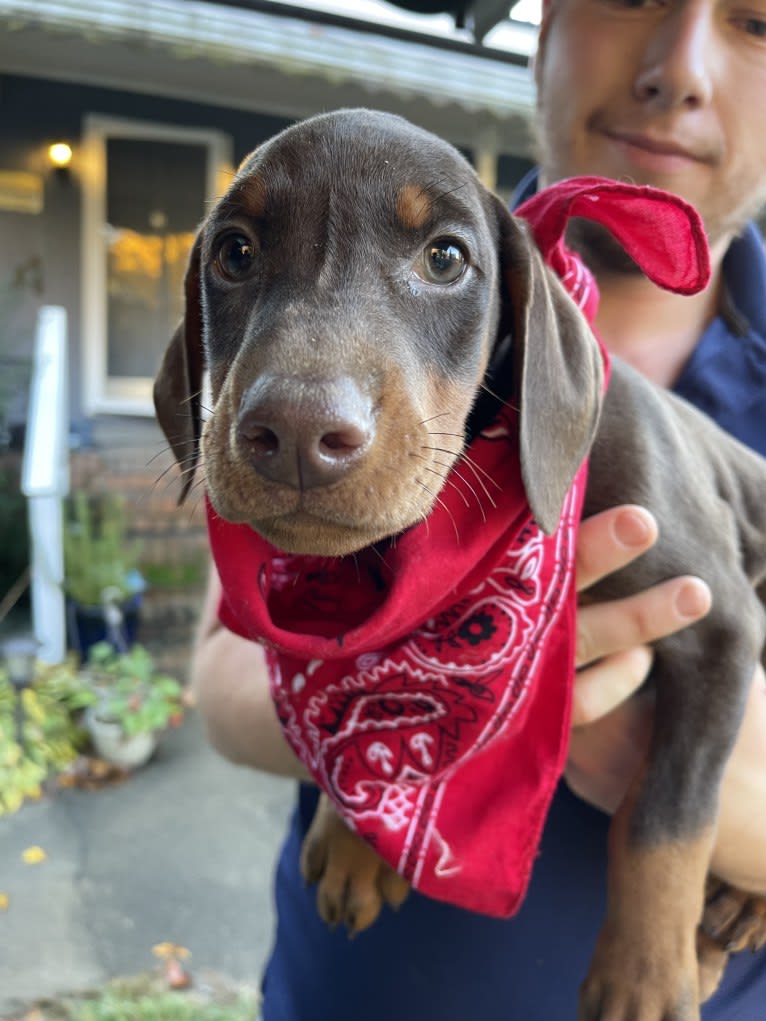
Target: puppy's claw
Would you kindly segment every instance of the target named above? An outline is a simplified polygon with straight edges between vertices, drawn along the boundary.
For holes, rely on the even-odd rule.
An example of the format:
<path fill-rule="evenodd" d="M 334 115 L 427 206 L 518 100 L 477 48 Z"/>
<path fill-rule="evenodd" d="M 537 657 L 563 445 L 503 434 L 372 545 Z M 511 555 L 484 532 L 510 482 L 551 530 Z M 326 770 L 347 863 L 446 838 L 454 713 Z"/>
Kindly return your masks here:
<path fill-rule="evenodd" d="M 331 930 L 335 929 L 343 917 L 342 903 L 344 894 L 325 882 L 325 876 L 320 882 L 317 894 L 317 907 L 319 915 Z"/>
<path fill-rule="evenodd" d="M 379 874 L 378 885 L 382 899 L 394 910 L 398 910 L 407 898 L 410 890 L 410 885 L 407 880 L 390 867 L 384 866 Z"/>
<path fill-rule="evenodd" d="M 300 860 L 300 868 L 302 876 L 308 885 L 312 885 L 320 880 L 326 867 L 326 845 L 321 841 L 308 837 L 304 840 Z"/>
<path fill-rule="evenodd" d="M 379 884 L 376 884 L 374 875 L 361 874 L 352 878 L 349 900 L 346 913 L 346 926 L 350 934 L 356 935 L 366 930 L 375 922 L 379 915 L 384 903 L 379 891 Z"/>

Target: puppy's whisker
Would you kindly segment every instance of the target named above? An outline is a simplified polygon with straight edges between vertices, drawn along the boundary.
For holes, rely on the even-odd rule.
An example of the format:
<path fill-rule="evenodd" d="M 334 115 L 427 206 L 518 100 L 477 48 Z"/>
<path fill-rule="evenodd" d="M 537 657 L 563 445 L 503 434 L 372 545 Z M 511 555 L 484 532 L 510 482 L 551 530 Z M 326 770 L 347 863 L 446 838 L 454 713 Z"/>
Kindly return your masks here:
<path fill-rule="evenodd" d="M 438 493 L 434 494 L 422 481 L 416 480 L 419 485 L 434 499 L 434 502 L 439 504 L 451 520 L 454 529 L 457 542 L 460 543 L 460 537 L 458 528 L 454 518 L 449 508 L 439 496 Z"/>
<path fill-rule="evenodd" d="M 482 520 L 486 523 L 486 515 L 478 494 L 474 488 L 466 478 L 460 474 L 456 465 L 449 466 L 434 462 L 440 466 L 449 470 L 469 491 L 474 498 L 482 516 Z M 469 501 L 463 492 L 451 478 L 446 478 L 446 484 L 450 484 L 460 495 L 464 502 L 466 507 L 469 507 Z M 484 486 L 483 488 L 494 508 L 495 505 L 487 493 Z"/>
<path fill-rule="evenodd" d="M 462 459 L 473 474 L 493 508 L 497 506 L 493 498 L 483 480 L 482 476 L 492 485 L 494 486 L 499 493 L 502 493 L 502 486 L 479 465 L 470 458 L 464 455 Z"/>
<path fill-rule="evenodd" d="M 163 483 L 162 487 L 160 491 L 162 496 L 166 496 L 179 481 L 182 481 L 182 474 L 180 478 L 178 476 L 170 475 L 166 478 L 167 472 L 166 472 L 157 479 L 152 488 L 153 494 L 156 493 L 161 482 Z"/>
<path fill-rule="evenodd" d="M 494 391 L 485 383 L 482 381 L 479 385 L 479 389 L 483 391 L 490 396 L 499 402 L 504 406 L 508 405 L 507 404 L 506 400 Z"/>
<path fill-rule="evenodd" d="M 389 570 L 391 569 L 384 556 L 378 548 L 377 545 L 374 544 L 368 547 L 378 558 L 383 565 Z"/>
<path fill-rule="evenodd" d="M 453 450 L 449 448 L 425 445 L 422 445 L 422 449 L 432 451 L 436 453 L 445 453 L 457 459 L 461 456 L 462 452 L 461 450 Z"/>
<path fill-rule="evenodd" d="M 190 508 L 187 518 L 187 525 L 191 525 L 197 512 L 202 504 L 202 497 L 199 497 L 196 501 Z"/>
<path fill-rule="evenodd" d="M 497 506 L 487 487 L 481 477 L 480 472 L 496 487 L 499 492 L 502 492 L 502 488 L 492 477 L 464 453 L 451 467 L 451 471 L 457 476 L 472 493 L 476 499 L 479 507 L 484 515 L 484 510 L 477 494 L 470 483 L 458 472 L 458 465 L 464 463 L 472 472 L 487 499 L 493 508 Z M 449 467 L 438 462 L 433 462 L 443 467 Z"/>
<path fill-rule="evenodd" d="M 181 471 L 188 472 L 192 471 L 196 465 L 199 459 L 196 453 L 187 456 L 178 461 L 177 463 Z"/>
<path fill-rule="evenodd" d="M 471 458 L 467 452 L 456 452 L 446 448 L 424 446 L 423 449 L 450 454 L 457 456 L 457 463 L 464 462 L 473 474 L 493 508 L 497 506 L 481 477 L 496 488 L 498 492 L 502 492 L 502 488 L 496 480 Z M 454 464 L 451 469 L 473 493 L 473 488 L 457 471 Z M 433 462 L 441 467 L 450 467 L 439 462 Z"/>
<path fill-rule="evenodd" d="M 484 390 L 487 394 L 500 403 L 502 407 L 508 408 L 517 412 L 520 412 L 520 406 L 509 399 L 502 398 L 484 384 L 480 384 L 480 389 Z"/>
<path fill-rule="evenodd" d="M 186 468 L 184 468 L 174 462 L 166 467 L 157 477 L 152 485 L 151 489 L 154 494 L 159 486 L 164 480 L 165 484 L 162 490 L 163 495 L 167 493 L 174 483 L 179 482 L 183 483 L 186 476 L 191 477 L 194 475 L 196 465 L 192 465 Z M 177 473 L 172 472 L 174 468 L 178 468 Z"/>
<path fill-rule="evenodd" d="M 169 445 L 165 445 L 160 449 L 146 461 L 144 466 L 147 467 L 151 466 L 158 458 L 165 454 L 172 453 L 172 447 Z"/>
<path fill-rule="evenodd" d="M 425 470 L 434 474 L 441 479 L 444 486 L 448 486 L 456 492 L 463 501 L 466 507 L 469 507 L 469 502 L 467 498 L 455 481 L 449 477 L 449 466 L 440 464 L 437 462 L 432 462 L 441 468 L 446 469 L 445 475 L 431 467 L 426 466 Z M 457 478 L 461 478 L 458 474 Z"/>
<path fill-rule="evenodd" d="M 189 463 L 179 463 L 179 473 L 182 478 L 188 477 L 192 477 L 195 471 L 197 462 L 196 459 L 183 459 Z"/>
<path fill-rule="evenodd" d="M 166 434 L 166 437 L 170 444 L 178 444 L 182 443 L 187 444 L 196 443 L 196 439 L 187 439 L 188 433 L 188 429 L 174 434 Z M 182 419 L 189 419 L 191 415 L 177 413 L 176 417 Z"/>
<path fill-rule="evenodd" d="M 443 465 L 437 460 L 432 463 L 443 469 L 449 473 L 444 480 L 444 485 L 449 487 L 458 493 L 467 507 L 471 505 L 469 499 L 458 484 L 454 479 L 459 479 L 468 490 L 476 501 L 482 521 L 486 523 L 487 518 L 479 495 L 465 476 L 458 471 L 458 465 Z M 495 506 L 494 502 L 487 492 L 485 487 L 482 486 L 485 494 L 490 503 Z"/>
<path fill-rule="evenodd" d="M 167 472 L 175 466 L 177 466 L 181 472 L 187 471 L 192 471 L 200 459 L 196 450 L 191 453 L 179 459 L 175 459 L 166 466 L 161 473 L 160 478 L 164 476 Z M 155 455 L 147 464 L 151 464 L 159 455 Z"/>
<path fill-rule="evenodd" d="M 205 490 L 204 487 L 207 479 L 201 479 L 194 483 L 190 489 L 190 494 L 194 494 L 196 498 L 195 502 L 191 505 L 187 523 L 190 524 L 203 502 Z"/>
<path fill-rule="evenodd" d="M 157 477 L 154 482 L 152 486 L 152 490 L 155 490 L 157 487 L 166 477 L 172 470 L 176 466 L 174 462 L 166 467 Z"/>
<path fill-rule="evenodd" d="M 203 392 L 202 387 L 188 394 L 178 403 L 182 405 L 187 404 L 197 399 L 201 398 Z"/>
<path fill-rule="evenodd" d="M 157 484 L 168 476 L 163 490 L 163 494 L 167 493 L 173 484 L 180 481 L 183 485 L 187 479 L 193 478 L 197 468 L 196 458 L 189 466 L 183 467 L 179 462 L 177 478 L 170 473 L 173 466 L 172 464 L 161 473 L 157 480 Z"/>
<path fill-rule="evenodd" d="M 361 573 L 358 556 L 356 552 L 351 554 L 354 565 L 356 569 L 356 573 L 357 583 L 361 584 Z"/>
<path fill-rule="evenodd" d="M 203 474 L 202 476 L 194 481 L 190 487 L 190 492 L 206 486 L 207 480 L 206 475 Z"/>
<path fill-rule="evenodd" d="M 438 418 L 443 417 L 446 415 L 450 414 L 449 410 L 441 413 L 436 414 L 428 418 L 422 420 L 417 424 L 421 425 L 425 425 L 433 421 Z"/>
<path fill-rule="evenodd" d="M 203 391 L 199 390 L 194 393 L 186 395 L 186 397 L 179 401 L 179 406 L 189 404 L 195 400 L 199 400 L 199 408 L 210 416 L 214 415 L 214 408 L 211 408 L 201 402 L 201 398 Z M 193 416 L 193 412 L 189 412 L 189 416 Z"/>

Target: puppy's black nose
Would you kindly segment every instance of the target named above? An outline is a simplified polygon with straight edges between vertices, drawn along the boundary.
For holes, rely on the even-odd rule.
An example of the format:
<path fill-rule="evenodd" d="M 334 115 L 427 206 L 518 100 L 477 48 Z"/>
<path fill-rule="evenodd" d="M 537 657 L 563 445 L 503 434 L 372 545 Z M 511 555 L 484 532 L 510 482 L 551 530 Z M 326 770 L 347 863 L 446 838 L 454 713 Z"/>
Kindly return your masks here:
<path fill-rule="evenodd" d="M 281 377 L 260 377 L 242 396 L 237 422 L 237 442 L 255 469 L 266 478 L 300 489 L 307 489 L 332 483 L 353 467 L 370 447 L 374 436 L 374 418 L 371 401 L 348 376 L 324 381 Z"/>

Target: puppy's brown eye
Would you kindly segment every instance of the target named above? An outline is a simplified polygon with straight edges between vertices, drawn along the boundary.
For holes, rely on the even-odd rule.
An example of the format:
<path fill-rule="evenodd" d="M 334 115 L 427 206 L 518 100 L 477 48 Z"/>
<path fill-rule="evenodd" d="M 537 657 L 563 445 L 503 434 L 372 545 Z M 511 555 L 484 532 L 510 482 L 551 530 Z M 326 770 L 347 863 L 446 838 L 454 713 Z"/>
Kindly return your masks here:
<path fill-rule="evenodd" d="M 230 234 L 223 238 L 219 244 L 216 258 L 216 262 L 222 274 L 228 279 L 236 281 L 244 279 L 252 270 L 255 260 L 255 246 L 251 239 L 242 234 Z"/>
<path fill-rule="evenodd" d="M 464 272 L 467 265 L 466 256 L 462 248 L 455 240 L 448 238 L 440 238 L 426 246 L 415 268 L 417 275 L 428 282 L 439 284 L 448 284 L 457 280 Z"/>

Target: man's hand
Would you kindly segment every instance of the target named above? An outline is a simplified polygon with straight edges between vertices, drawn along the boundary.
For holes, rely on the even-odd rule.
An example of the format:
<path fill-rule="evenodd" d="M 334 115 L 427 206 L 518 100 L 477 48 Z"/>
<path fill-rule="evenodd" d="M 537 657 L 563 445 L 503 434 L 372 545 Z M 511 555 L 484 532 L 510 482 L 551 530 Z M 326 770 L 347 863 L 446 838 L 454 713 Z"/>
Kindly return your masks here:
<path fill-rule="evenodd" d="M 646 678 L 652 662 L 652 652 L 647 643 L 670 634 L 703 617 L 711 607 L 711 594 L 706 584 L 696 577 L 677 577 L 629 598 L 581 607 L 578 611 L 577 672 L 574 694 L 571 743 L 566 778 L 571 788 L 586 800 L 610 813 L 619 803 L 637 767 L 648 740 L 651 726 L 651 696 L 642 694 L 631 698 Z M 586 519 L 580 529 L 577 554 L 577 588 L 581 592 L 608 574 L 621 568 L 650 548 L 657 539 L 657 525 L 652 515 L 643 508 L 623 505 Z"/>

